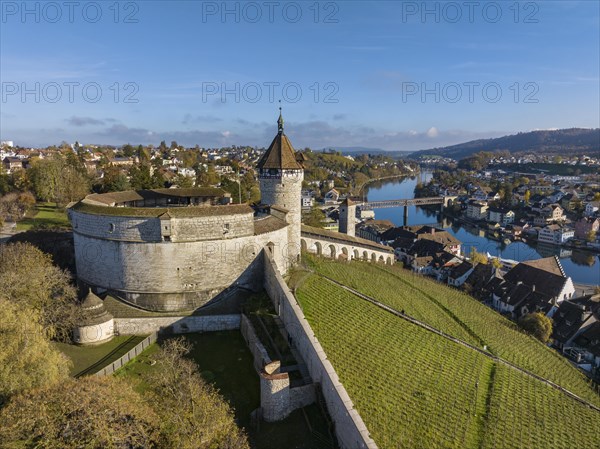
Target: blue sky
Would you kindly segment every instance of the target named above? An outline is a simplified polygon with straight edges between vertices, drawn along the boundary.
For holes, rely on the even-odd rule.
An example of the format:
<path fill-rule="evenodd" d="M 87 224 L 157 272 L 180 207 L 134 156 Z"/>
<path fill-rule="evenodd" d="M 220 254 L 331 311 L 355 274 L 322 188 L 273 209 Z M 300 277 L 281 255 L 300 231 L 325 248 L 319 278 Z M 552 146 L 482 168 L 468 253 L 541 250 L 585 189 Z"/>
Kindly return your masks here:
<path fill-rule="evenodd" d="M 33 146 L 70 142 L 117 144 L 158 143 L 162 140 L 209 147 L 237 144 L 267 146 L 276 130 L 278 100 L 282 100 L 287 133 L 296 147 L 359 146 L 392 150 L 417 150 L 535 129 L 600 126 L 600 1 L 476 2 L 470 7 L 463 2 L 229 2 L 155 1 L 123 2 L 82 2 L 72 7 L 64 2 L 25 2 L 0 1 L 0 76 L 2 85 L 0 139 Z"/>

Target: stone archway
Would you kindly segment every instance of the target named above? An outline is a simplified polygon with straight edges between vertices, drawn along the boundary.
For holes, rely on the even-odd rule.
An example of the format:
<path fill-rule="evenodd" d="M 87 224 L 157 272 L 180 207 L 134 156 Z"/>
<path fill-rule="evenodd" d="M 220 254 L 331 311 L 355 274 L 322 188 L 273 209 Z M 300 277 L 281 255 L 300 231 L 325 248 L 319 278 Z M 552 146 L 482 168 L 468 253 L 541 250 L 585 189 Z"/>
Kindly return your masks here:
<path fill-rule="evenodd" d="M 385 261 L 384 256 L 379 256 L 378 262 L 381 263 L 385 263 Z"/>
<path fill-rule="evenodd" d="M 375 253 L 373 253 L 375 252 L 371 253 L 371 261 L 374 263 L 376 263 L 377 259 L 377 257 Z"/>
<path fill-rule="evenodd" d="M 362 259 L 365 261 L 368 261 L 369 258 L 368 253 L 367 251 L 363 251 Z"/>
<path fill-rule="evenodd" d="M 266 246 L 266 248 L 270 255 L 273 256 L 275 255 L 275 244 L 272 242 L 268 242 Z"/>
<path fill-rule="evenodd" d="M 336 249 L 334 245 L 332 244 L 328 247 L 329 250 L 329 254 L 332 259 L 336 259 Z"/>
<path fill-rule="evenodd" d="M 353 254 L 353 259 L 355 260 L 359 260 L 360 258 L 360 254 L 358 250 L 356 249 L 354 249 Z"/>
<path fill-rule="evenodd" d="M 347 248 L 346 247 L 342 247 L 341 250 L 340 259 L 349 260 L 349 253 Z"/>
<path fill-rule="evenodd" d="M 316 248 L 316 253 L 318 256 L 322 256 L 323 255 L 323 251 L 322 244 L 320 242 L 316 242 L 315 244 Z"/>
<path fill-rule="evenodd" d="M 392 257 L 390 256 L 388 256 L 386 262 L 387 265 L 392 265 Z"/>
<path fill-rule="evenodd" d="M 308 246 L 306 241 L 307 240 L 301 239 L 301 252 L 307 252 L 308 250 Z"/>

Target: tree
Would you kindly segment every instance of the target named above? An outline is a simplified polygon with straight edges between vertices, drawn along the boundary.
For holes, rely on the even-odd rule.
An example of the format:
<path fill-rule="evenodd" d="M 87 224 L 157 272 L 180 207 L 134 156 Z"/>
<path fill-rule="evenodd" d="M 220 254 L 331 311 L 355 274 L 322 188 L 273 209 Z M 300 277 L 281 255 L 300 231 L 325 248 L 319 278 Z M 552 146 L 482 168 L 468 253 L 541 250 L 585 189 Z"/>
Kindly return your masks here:
<path fill-rule="evenodd" d="M 596 240 L 597 232 L 592 229 L 586 235 L 586 241 L 590 242 L 591 243 L 595 241 Z"/>
<path fill-rule="evenodd" d="M 66 357 L 52 346 L 41 323 L 40 312 L 25 304 L 17 304 L 0 295 L 0 334 L 2 338 L 2 350 L 0 350 L 0 407 L 7 398 L 26 389 L 39 387 L 53 384 L 68 377 L 71 363 Z"/>
<path fill-rule="evenodd" d="M 207 167 L 197 170 L 197 177 L 196 186 L 212 186 L 218 184 L 220 181 L 220 176 L 216 172 L 212 164 Z"/>
<path fill-rule="evenodd" d="M 172 184 L 176 185 L 180 188 L 188 188 L 193 187 L 194 181 L 194 179 L 188 176 L 182 175 L 183 174 L 178 174 L 172 179 Z"/>
<path fill-rule="evenodd" d="M 153 188 L 153 183 L 152 176 L 150 170 L 150 166 L 146 164 L 139 165 L 141 166 L 136 165 L 132 166 L 129 171 L 130 181 L 131 186 L 134 190 L 143 189 L 149 189 Z"/>
<path fill-rule="evenodd" d="M 323 226 L 323 222 L 325 218 L 325 215 L 321 209 L 315 205 L 311 209 L 310 213 L 304 216 L 303 223 L 309 226 L 320 228 L 324 227 Z"/>
<path fill-rule="evenodd" d="M 519 319 L 518 323 L 525 331 L 531 334 L 545 344 L 551 336 L 553 327 L 552 320 L 544 314 L 539 312 L 536 312 L 525 315 Z"/>
<path fill-rule="evenodd" d="M 487 264 L 488 263 L 488 259 L 486 255 L 477 251 L 475 247 L 472 247 L 471 250 L 470 255 L 470 259 L 472 264 L 475 265 L 480 264 L 478 263 Z"/>
<path fill-rule="evenodd" d="M 499 257 L 496 257 L 491 259 L 491 263 L 493 267 L 499 269 L 502 267 L 502 263 Z"/>
<path fill-rule="evenodd" d="M 102 184 L 101 188 L 103 192 L 123 191 L 131 189 L 131 186 L 127 177 L 120 168 L 113 166 L 108 166 L 104 171 L 104 176 L 102 179 Z"/>
<path fill-rule="evenodd" d="M 35 197 L 29 192 L 12 192 L 0 197 L 0 219 L 7 221 L 11 221 L 15 222 L 22 218 L 25 214 L 35 203 Z"/>
<path fill-rule="evenodd" d="M 78 323 L 80 311 L 76 304 L 76 290 L 70 282 L 71 278 L 68 272 L 53 265 L 51 257 L 28 243 L 11 243 L 0 246 L 0 290 L 6 299 L 16 304 L 20 304 L 31 308 L 39 312 L 41 323 L 47 331 L 49 337 L 65 341 L 69 340 L 73 327 Z"/>
<path fill-rule="evenodd" d="M 183 339 L 167 339 L 155 357 L 157 367 L 143 379 L 149 387 L 148 400 L 160 418 L 163 446 L 184 449 L 209 449 L 214 448 L 249 449 L 247 439 L 235 422 L 232 410 L 219 394 L 217 390 L 202 379 L 194 362 L 183 357 L 192 349 Z"/>
<path fill-rule="evenodd" d="M 0 411 L 0 440 L 6 448 L 40 447 L 51 449 L 100 448 L 157 448 L 160 436 L 158 432 L 159 423 L 157 415 L 127 381 L 111 376 L 88 376 L 78 379 L 69 379 L 59 383 L 37 389 L 29 390 L 12 397 L 6 407 Z"/>
<path fill-rule="evenodd" d="M 65 204 L 71 201 L 79 200 L 89 193 L 91 183 L 83 165 L 71 151 L 66 158 L 60 154 L 56 154 L 49 158 L 36 160 L 32 163 L 32 167 L 28 171 L 28 175 L 32 183 L 33 189 L 37 197 L 43 201 L 52 201 L 61 204 Z"/>

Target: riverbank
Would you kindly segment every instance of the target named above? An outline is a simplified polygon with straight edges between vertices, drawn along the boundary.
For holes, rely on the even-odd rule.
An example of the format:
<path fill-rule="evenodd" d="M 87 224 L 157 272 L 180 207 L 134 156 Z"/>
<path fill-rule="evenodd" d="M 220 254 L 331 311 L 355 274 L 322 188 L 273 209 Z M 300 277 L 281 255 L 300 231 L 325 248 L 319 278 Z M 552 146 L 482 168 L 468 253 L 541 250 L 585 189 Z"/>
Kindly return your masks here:
<path fill-rule="evenodd" d="M 418 170 L 411 173 L 394 175 L 387 176 L 376 178 L 371 178 L 363 183 L 358 191 L 359 196 L 362 190 L 370 184 L 377 182 L 389 180 L 398 179 L 409 177 L 413 177 L 422 173 Z"/>
<path fill-rule="evenodd" d="M 571 277 L 574 282 L 582 285 L 593 286 L 600 284 L 600 262 L 598 254 L 587 249 L 578 247 L 550 246 L 533 242 L 516 240 L 506 241 L 502 238 L 490 238 L 486 228 L 447 213 L 440 215 L 439 210 L 430 210 L 420 207 L 410 206 L 408 225 L 436 225 L 442 227 L 456 238 L 462 242 L 463 254 L 469 254 L 471 248 L 475 248 L 478 252 L 519 262 L 554 256 L 559 257 L 567 275 Z M 386 180 L 380 185 L 370 185 L 366 190 L 365 199 L 369 201 L 381 201 L 402 198 L 414 198 L 414 189 L 419 181 L 426 183 L 427 177 L 433 176 L 430 172 L 423 170 L 415 177 L 405 177 L 399 182 L 393 179 Z M 388 220 L 398 226 L 403 224 L 403 208 L 390 208 L 386 209 L 377 209 L 375 213 L 377 219 Z"/>

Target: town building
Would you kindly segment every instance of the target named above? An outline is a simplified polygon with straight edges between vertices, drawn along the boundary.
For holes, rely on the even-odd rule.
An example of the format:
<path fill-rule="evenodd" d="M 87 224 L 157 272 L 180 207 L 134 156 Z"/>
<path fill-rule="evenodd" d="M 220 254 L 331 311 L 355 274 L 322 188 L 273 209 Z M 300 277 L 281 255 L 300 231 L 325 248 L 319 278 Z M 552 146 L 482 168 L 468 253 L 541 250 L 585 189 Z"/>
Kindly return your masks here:
<path fill-rule="evenodd" d="M 505 274 L 502 281 L 495 281 L 495 285 L 491 289 L 491 302 L 493 307 L 500 312 L 508 314 L 515 319 L 532 312 L 541 312 L 551 316 L 562 302 L 572 297 L 575 291 L 571 278 L 566 276 L 558 257 L 549 257 L 536 260 L 521 262 Z"/>
<path fill-rule="evenodd" d="M 467 203 L 466 217 L 475 220 L 482 220 L 487 218 L 487 212 L 489 207 L 487 203 L 483 201 L 472 200 Z"/>
<path fill-rule="evenodd" d="M 494 207 L 490 207 L 488 210 L 488 221 L 494 223 L 498 223 L 503 226 L 513 223 L 515 218 L 515 214 L 514 211 L 506 208 Z"/>
<path fill-rule="evenodd" d="M 596 234 L 600 228 L 600 218 L 583 217 L 575 223 L 574 230 L 574 237 L 578 239 L 587 240 L 591 233 Z"/>
<path fill-rule="evenodd" d="M 538 235 L 538 241 L 542 243 L 546 243 L 550 244 L 559 245 L 564 243 L 574 237 L 574 230 L 557 224 L 550 224 L 539 230 Z"/>

